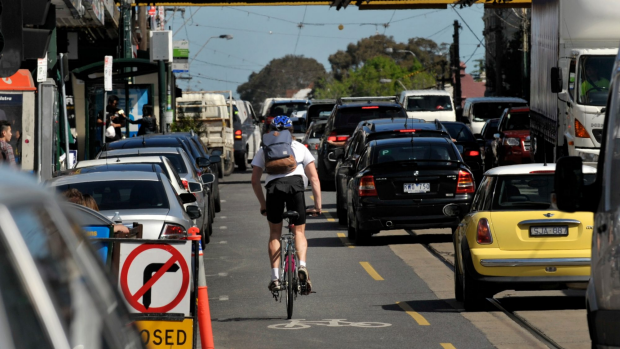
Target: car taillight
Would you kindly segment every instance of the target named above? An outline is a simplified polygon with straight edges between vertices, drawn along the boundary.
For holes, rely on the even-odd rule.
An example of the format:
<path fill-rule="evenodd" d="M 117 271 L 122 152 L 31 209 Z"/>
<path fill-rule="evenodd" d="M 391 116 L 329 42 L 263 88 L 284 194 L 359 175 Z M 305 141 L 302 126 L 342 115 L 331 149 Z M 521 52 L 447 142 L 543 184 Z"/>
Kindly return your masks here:
<path fill-rule="evenodd" d="M 363 107 L 361 108 L 363 109 L 379 109 L 379 106 L 365 106 Z"/>
<path fill-rule="evenodd" d="M 338 134 L 334 131 L 332 131 L 328 137 L 327 141 L 328 140 L 330 142 L 342 142 L 346 141 L 349 137 L 348 135 L 336 135 Z"/>
<path fill-rule="evenodd" d="M 466 155 L 470 157 L 476 157 L 480 155 L 480 152 L 476 150 L 472 150 L 468 151 Z"/>
<path fill-rule="evenodd" d="M 466 171 L 460 170 L 458 176 L 456 192 L 456 194 L 474 193 L 475 191 L 475 187 L 473 177 L 470 173 Z"/>
<path fill-rule="evenodd" d="M 368 176 L 363 176 L 360 180 L 359 189 L 358 187 L 359 196 L 378 196 L 375 185 L 374 178 L 372 175 L 366 175 Z"/>
<path fill-rule="evenodd" d="M 165 223 L 160 236 L 161 239 L 177 239 L 186 237 L 187 235 L 185 228 L 179 225 L 170 223 Z"/>
<path fill-rule="evenodd" d="M 575 136 L 579 138 L 590 138 L 590 136 L 587 131 L 585 127 L 578 121 L 580 120 L 575 119 Z"/>
<path fill-rule="evenodd" d="M 534 174 L 551 173 L 555 173 L 555 171 L 553 170 L 539 170 L 535 171 L 530 171 L 530 174 Z"/>
<path fill-rule="evenodd" d="M 305 147 L 308 148 L 309 148 L 309 145 L 308 144 L 304 144 Z"/>
<path fill-rule="evenodd" d="M 238 130 L 234 132 L 234 139 L 240 139 L 238 140 L 242 139 L 242 131 L 240 130 Z"/>
<path fill-rule="evenodd" d="M 401 133 L 414 133 L 417 131 L 414 129 L 402 129 L 398 131 Z"/>
<path fill-rule="evenodd" d="M 182 183 L 185 189 L 189 189 L 188 181 L 184 179 L 182 179 Z"/>
<path fill-rule="evenodd" d="M 318 150 L 319 146 L 318 142 L 317 144 L 314 145 L 315 150 Z"/>
<path fill-rule="evenodd" d="M 476 240 L 478 244 L 491 244 L 493 241 L 490 228 L 488 222 L 489 221 L 485 218 L 481 218 L 478 223 L 477 227 L 477 231 Z"/>

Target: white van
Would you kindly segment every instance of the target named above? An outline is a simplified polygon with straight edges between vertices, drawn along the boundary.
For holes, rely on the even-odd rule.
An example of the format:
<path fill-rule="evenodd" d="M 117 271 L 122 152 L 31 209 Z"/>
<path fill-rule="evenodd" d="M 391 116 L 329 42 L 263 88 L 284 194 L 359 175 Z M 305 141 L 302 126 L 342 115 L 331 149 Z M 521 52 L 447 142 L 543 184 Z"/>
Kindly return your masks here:
<path fill-rule="evenodd" d="M 481 97 L 477 98 L 470 98 L 466 99 L 463 109 L 463 116 L 461 121 L 467 123 L 473 134 L 479 134 L 487 120 L 501 117 L 503 112 L 506 108 L 519 107 L 528 105 L 527 101 L 521 98 L 509 97 Z"/>
<path fill-rule="evenodd" d="M 406 90 L 401 93 L 400 102 L 407 113 L 408 117 L 422 119 L 428 121 L 432 121 L 436 120 L 443 121 L 456 121 L 456 116 L 454 104 L 450 93 L 444 90 Z"/>

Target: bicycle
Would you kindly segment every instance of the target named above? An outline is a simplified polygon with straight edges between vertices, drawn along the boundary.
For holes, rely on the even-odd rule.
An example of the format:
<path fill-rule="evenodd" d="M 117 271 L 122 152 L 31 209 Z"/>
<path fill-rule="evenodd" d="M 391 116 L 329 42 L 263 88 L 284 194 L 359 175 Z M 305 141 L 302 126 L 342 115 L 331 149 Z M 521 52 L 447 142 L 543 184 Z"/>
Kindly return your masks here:
<path fill-rule="evenodd" d="M 307 285 L 305 281 L 300 281 L 296 272 L 299 262 L 295 245 L 294 224 L 290 223 L 291 220 L 295 220 L 299 217 L 299 213 L 295 211 L 288 211 L 283 213 L 282 218 L 287 220 L 288 226 L 288 233 L 282 234 L 280 241 L 281 249 L 280 270 L 282 271 L 280 279 L 280 289 L 271 291 L 276 302 L 284 297 L 287 310 L 287 319 L 291 319 L 293 312 L 293 304 L 298 294 L 307 294 Z M 284 296 L 280 296 L 280 292 L 284 292 Z"/>

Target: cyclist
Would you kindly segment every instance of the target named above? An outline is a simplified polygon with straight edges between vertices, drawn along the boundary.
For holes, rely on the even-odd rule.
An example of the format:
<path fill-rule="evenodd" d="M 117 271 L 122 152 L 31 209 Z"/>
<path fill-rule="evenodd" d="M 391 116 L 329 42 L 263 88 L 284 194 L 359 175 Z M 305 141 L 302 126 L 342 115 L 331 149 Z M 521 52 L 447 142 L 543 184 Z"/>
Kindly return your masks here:
<path fill-rule="evenodd" d="M 280 250 L 280 239 L 282 232 L 282 214 L 286 205 L 287 210 L 299 212 L 299 217 L 290 223 L 295 224 L 295 243 L 300 265 L 298 269 L 298 276 L 301 281 L 306 281 L 307 285 L 306 292 L 311 293 L 311 283 L 306 263 L 307 243 L 305 232 L 306 211 L 317 217 L 321 212 L 321 195 L 320 184 L 314 163 L 315 159 L 304 145 L 296 141 L 292 141 L 291 145 L 297 165 L 292 172 L 284 174 L 268 174 L 265 181 L 266 198 L 261 187 L 261 177 L 265 168 L 265 159 L 262 146 L 256 154 L 251 164 L 253 166 L 252 179 L 253 190 L 260 204 L 260 211 L 262 215 L 267 217 L 270 231 L 268 250 L 272 271 L 271 280 L 268 287 L 270 291 L 279 291 L 281 286 L 279 280 Z M 288 116 L 276 116 L 270 125 L 270 132 L 287 130 L 292 133 L 293 125 Z M 314 197 L 314 209 L 306 210 L 304 193 L 309 180 L 310 180 Z"/>

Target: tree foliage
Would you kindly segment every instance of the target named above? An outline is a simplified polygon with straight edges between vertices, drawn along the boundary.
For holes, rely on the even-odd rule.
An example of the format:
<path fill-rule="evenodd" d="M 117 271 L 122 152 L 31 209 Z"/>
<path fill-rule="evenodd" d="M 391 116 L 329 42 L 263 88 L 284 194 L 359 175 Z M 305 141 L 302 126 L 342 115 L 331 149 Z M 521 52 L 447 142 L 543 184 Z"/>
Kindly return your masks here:
<path fill-rule="evenodd" d="M 253 72 L 249 77 L 248 82 L 238 86 L 237 91 L 240 95 L 241 99 L 249 101 L 256 107 L 263 102 L 265 98 L 274 97 L 285 97 L 287 90 L 296 90 L 311 87 L 313 83 L 321 78 L 325 77 L 326 73 L 324 66 L 313 58 L 306 58 L 302 56 L 291 55 L 287 55 L 281 58 L 274 59 L 258 73 Z"/>

